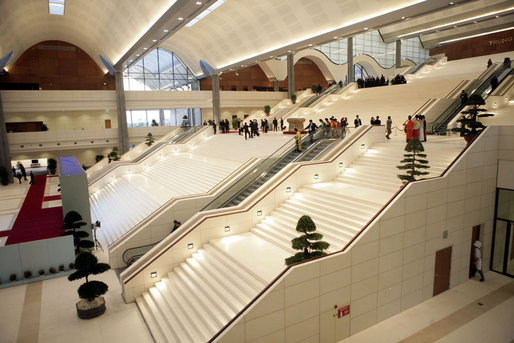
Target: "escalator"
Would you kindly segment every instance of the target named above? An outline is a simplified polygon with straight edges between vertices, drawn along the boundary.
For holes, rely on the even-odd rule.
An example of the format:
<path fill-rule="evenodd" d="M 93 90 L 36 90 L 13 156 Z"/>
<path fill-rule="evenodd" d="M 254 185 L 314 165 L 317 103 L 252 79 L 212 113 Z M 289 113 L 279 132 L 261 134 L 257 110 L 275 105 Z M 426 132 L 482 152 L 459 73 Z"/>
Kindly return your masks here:
<path fill-rule="evenodd" d="M 335 93 L 339 90 L 342 89 L 337 85 L 339 84 L 334 84 L 326 89 L 325 91 L 317 95 L 315 95 L 311 97 L 301 104 L 299 107 L 309 107 L 312 105 L 321 98 L 327 95 Z"/>
<path fill-rule="evenodd" d="M 506 68 L 502 63 L 495 63 L 485 71 L 473 82 L 468 86 L 465 90 L 469 97 L 473 94 L 477 94 L 484 97 L 491 88 L 491 80 L 493 77 L 497 77 L 500 84 L 510 72 L 510 68 Z M 445 135 L 448 129 L 448 125 L 452 120 L 457 115 L 464 109 L 465 105 L 461 104 L 461 100 L 458 98 L 449 105 L 435 121 L 431 123 L 431 130 L 432 134 Z"/>

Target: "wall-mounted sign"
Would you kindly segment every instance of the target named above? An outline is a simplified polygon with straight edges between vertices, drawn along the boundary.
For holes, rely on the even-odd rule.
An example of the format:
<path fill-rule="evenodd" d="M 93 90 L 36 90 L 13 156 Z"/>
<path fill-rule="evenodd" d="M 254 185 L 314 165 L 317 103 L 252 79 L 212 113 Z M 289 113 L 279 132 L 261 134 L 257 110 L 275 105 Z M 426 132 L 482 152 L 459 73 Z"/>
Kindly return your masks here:
<path fill-rule="evenodd" d="M 350 314 L 350 305 L 347 305 L 337 309 L 338 318 L 341 318 L 349 314 Z"/>
<path fill-rule="evenodd" d="M 504 38 L 499 39 L 489 40 L 489 45 L 493 46 L 494 45 L 498 45 L 505 44 L 511 42 L 512 42 L 513 38 L 511 35 L 510 37 Z"/>

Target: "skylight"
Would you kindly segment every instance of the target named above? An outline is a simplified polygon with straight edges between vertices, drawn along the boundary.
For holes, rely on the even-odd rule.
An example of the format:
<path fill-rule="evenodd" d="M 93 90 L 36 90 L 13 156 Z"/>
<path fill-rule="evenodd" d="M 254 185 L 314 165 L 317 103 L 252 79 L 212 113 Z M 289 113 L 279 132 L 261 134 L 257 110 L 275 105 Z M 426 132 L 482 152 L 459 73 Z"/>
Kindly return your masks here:
<path fill-rule="evenodd" d="M 227 1 L 225 0 L 219 0 L 210 6 L 196 17 L 189 22 L 184 26 L 189 27 L 190 27 L 197 23 L 198 22 L 206 16 Z"/>
<path fill-rule="evenodd" d="M 65 0 L 49 0 L 49 13 L 53 15 L 64 15 Z"/>

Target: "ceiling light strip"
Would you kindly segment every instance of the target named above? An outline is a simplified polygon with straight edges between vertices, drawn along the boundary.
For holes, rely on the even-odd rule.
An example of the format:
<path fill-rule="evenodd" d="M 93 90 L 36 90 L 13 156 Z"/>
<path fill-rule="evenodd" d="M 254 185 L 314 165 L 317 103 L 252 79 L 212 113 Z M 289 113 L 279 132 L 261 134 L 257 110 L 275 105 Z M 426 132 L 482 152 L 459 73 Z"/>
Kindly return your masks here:
<path fill-rule="evenodd" d="M 225 0 L 219 0 L 210 6 L 196 17 L 190 21 L 184 26 L 188 27 L 192 27 L 194 25 L 210 13 L 227 1 Z"/>
<path fill-rule="evenodd" d="M 439 25 L 424 29 L 416 31 L 411 32 L 406 34 L 400 35 L 397 37 L 400 38 L 425 32 L 434 30 L 448 26 L 449 26 L 469 21 L 477 20 L 482 18 L 499 14 L 513 10 L 514 10 L 514 6 L 506 9 L 491 12 L 477 16 L 464 19 L 452 22 Z"/>
<path fill-rule="evenodd" d="M 514 26 L 512 26 L 507 28 L 496 30 L 483 33 L 472 35 L 459 38 L 448 40 L 440 42 L 439 44 L 445 44 L 449 43 L 463 40 L 477 37 L 495 33 L 506 31 L 514 29 Z"/>

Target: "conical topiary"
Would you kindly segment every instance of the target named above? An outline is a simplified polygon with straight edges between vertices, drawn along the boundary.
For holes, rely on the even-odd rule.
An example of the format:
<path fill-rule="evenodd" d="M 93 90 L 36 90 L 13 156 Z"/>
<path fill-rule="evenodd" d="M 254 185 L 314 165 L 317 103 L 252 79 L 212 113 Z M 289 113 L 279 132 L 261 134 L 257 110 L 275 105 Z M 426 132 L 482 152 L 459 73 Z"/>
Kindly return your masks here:
<path fill-rule="evenodd" d="M 423 145 L 418 138 L 412 138 L 406 145 L 404 150 L 409 153 L 404 154 L 404 159 L 399 162 L 405 164 L 403 165 L 397 166 L 397 168 L 406 171 L 406 175 L 397 174 L 397 176 L 403 181 L 407 182 L 416 180 L 415 176 L 426 175 L 430 173 L 422 170 L 430 168 L 428 165 L 428 160 L 423 159 L 428 155 L 423 153 L 424 149 Z"/>
<path fill-rule="evenodd" d="M 150 131 L 149 133 L 148 131 L 148 133 L 146 137 L 146 143 L 144 143 L 148 146 L 150 146 L 154 143 L 155 139 Z"/>
<path fill-rule="evenodd" d="M 494 116 L 494 114 L 490 113 L 482 113 L 488 110 L 480 108 L 481 105 L 485 105 L 485 102 L 481 95 L 476 94 L 472 94 L 468 99 L 465 105 L 472 106 L 466 110 L 461 112 L 463 114 L 468 115 L 468 117 L 464 116 L 456 121 L 461 124 L 461 127 L 451 129 L 451 131 L 460 133 L 464 136 L 475 135 L 486 128 L 482 123 L 477 120 L 478 118 Z"/>
<path fill-rule="evenodd" d="M 69 211 L 64 218 L 64 223 L 61 228 L 66 231 L 61 236 L 73 235 L 73 239 L 75 247 L 77 253 L 79 252 L 79 248 L 89 249 L 94 247 L 94 243 L 89 240 L 82 240 L 89 236 L 89 232 L 78 230 L 83 226 L 87 225 L 87 223 L 82 221 L 83 219 L 79 213 L 75 211 Z"/>
<path fill-rule="evenodd" d="M 292 256 L 285 259 L 286 266 L 309 259 L 326 255 L 327 253 L 323 251 L 328 249 L 330 245 L 328 242 L 322 241 L 323 235 L 316 232 L 316 226 L 312 219 L 309 216 L 305 215 L 299 219 L 295 230 L 304 234 L 291 240 L 293 249 L 301 251 Z"/>

